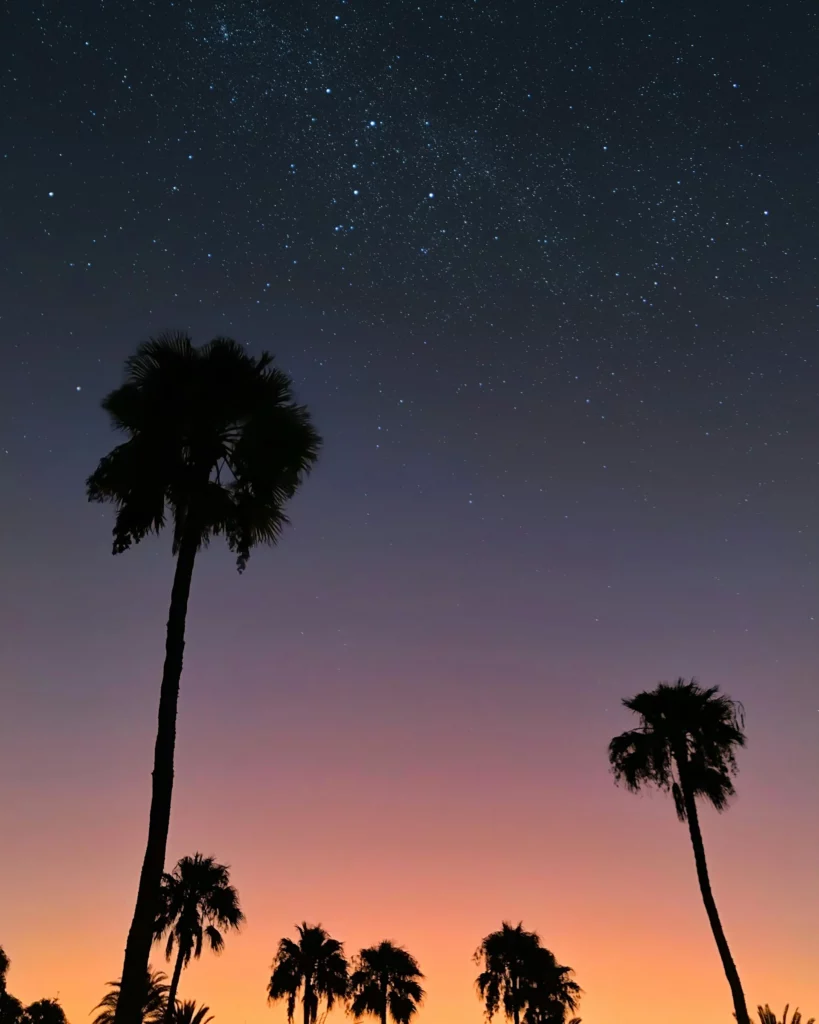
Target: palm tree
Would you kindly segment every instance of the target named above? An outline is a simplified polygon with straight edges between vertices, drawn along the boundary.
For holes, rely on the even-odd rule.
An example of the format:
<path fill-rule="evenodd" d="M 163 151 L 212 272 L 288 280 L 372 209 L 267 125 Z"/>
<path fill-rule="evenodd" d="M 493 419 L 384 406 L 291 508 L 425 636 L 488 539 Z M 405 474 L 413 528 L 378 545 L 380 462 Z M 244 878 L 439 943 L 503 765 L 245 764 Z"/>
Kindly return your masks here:
<path fill-rule="evenodd" d="M 760 1024 L 780 1024 L 777 1020 L 775 1012 L 771 1010 L 768 1004 L 764 1006 L 758 1006 L 758 1013 L 760 1020 Z M 788 1016 L 789 1005 L 786 1005 L 784 1010 L 781 1024 L 803 1024 L 803 1019 L 799 1009 L 795 1009 L 789 1023 Z M 815 1018 L 809 1018 L 804 1024 L 816 1024 Z"/>
<path fill-rule="evenodd" d="M 644 691 L 622 703 L 640 717 L 640 726 L 613 738 L 609 746 L 609 758 L 616 781 L 635 792 L 646 786 L 654 786 L 672 794 L 678 818 L 688 824 L 702 898 L 732 995 L 736 1018 L 739 1024 L 751 1024 L 740 979 L 726 939 L 711 888 L 697 808 L 697 799 L 705 799 L 719 811 L 724 811 L 735 792 L 733 778 L 737 771 L 735 751 L 745 744 L 743 708 L 714 687 L 704 689 L 693 679 L 688 682 L 681 678 L 673 684 L 661 683 L 652 691 Z"/>
<path fill-rule="evenodd" d="M 192 958 L 200 958 L 205 939 L 213 952 L 219 954 L 224 946 L 224 938 L 220 929 L 238 929 L 244 920 L 236 889 L 230 884 L 228 867 L 215 862 L 214 858 L 197 853 L 192 857 L 182 857 L 172 872 L 162 876 L 160 908 L 155 925 L 157 939 L 167 934 L 166 957 L 169 961 L 176 945 L 177 955 L 167 1000 L 165 1019 L 167 1024 L 173 1020 L 177 992 L 182 971 Z"/>
<path fill-rule="evenodd" d="M 174 1009 L 172 1019 L 173 1024 L 208 1024 L 215 1019 L 210 1011 L 209 1007 L 204 1005 L 198 1007 L 194 1001 L 182 1001 L 184 1002 L 174 1004 Z"/>
<path fill-rule="evenodd" d="M 321 1000 L 326 1002 L 328 1011 L 332 1009 L 336 1001 L 346 997 L 348 990 L 348 964 L 343 951 L 343 944 L 330 937 L 321 925 L 313 926 L 304 923 L 296 926 L 299 937 L 297 943 L 288 938 L 282 938 L 272 965 L 272 974 L 268 987 L 268 1001 L 286 1000 L 288 1022 L 294 1021 L 297 1000 L 300 992 L 303 1009 L 303 1024 L 315 1024 L 318 1018 Z"/>
<path fill-rule="evenodd" d="M 141 988 L 144 994 L 139 1016 L 139 1024 L 163 1024 L 168 992 L 167 978 L 163 972 L 151 971 L 149 966 L 144 984 Z M 107 983 L 110 989 L 94 1009 L 100 1011 L 91 1024 L 114 1024 L 116 1010 L 121 990 L 120 980 Z"/>
<path fill-rule="evenodd" d="M 46 998 L 36 1001 L 25 1008 L 23 1018 L 24 1024 L 67 1024 L 67 1019 L 64 1011 L 58 1000 Z"/>
<path fill-rule="evenodd" d="M 0 947 L 0 997 L 6 993 L 6 978 L 11 962 L 9 958 L 2 947 Z"/>
<path fill-rule="evenodd" d="M 475 954 L 474 959 L 483 969 L 476 982 L 479 994 L 485 1004 L 486 1014 L 490 1021 L 501 1007 L 505 1017 L 517 1024 L 563 1024 L 567 1010 L 575 1010 L 581 989 L 571 978 L 573 972 L 569 968 L 558 964 L 553 954 L 543 946 L 537 933 L 524 930 L 521 922 L 515 927 L 505 921 L 501 929 L 486 936 Z"/>
<path fill-rule="evenodd" d="M 377 946 L 362 949 L 357 956 L 350 982 L 350 990 L 352 997 L 351 1010 L 357 1020 L 366 1015 L 377 1017 L 382 1024 L 388 1024 L 389 1017 L 397 1024 L 409 1024 L 425 995 L 420 982 L 424 977 L 415 958 L 408 952 L 389 941 L 383 941 Z"/>
<path fill-rule="evenodd" d="M 261 543 L 275 544 L 287 522 L 284 508 L 317 458 L 321 442 L 305 408 L 293 403 L 291 379 L 274 367 L 269 353 L 254 359 L 233 340 L 218 338 L 198 349 L 185 334 L 166 334 L 141 345 L 126 363 L 126 381 L 102 402 L 114 425 L 128 437 L 104 457 L 87 482 L 88 500 L 112 503 L 116 509 L 113 550 L 116 555 L 165 526 L 170 512 L 176 564 L 168 619 L 155 748 L 148 836 L 134 912 L 126 944 L 116 1024 L 138 1024 L 166 850 L 172 794 L 177 704 L 183 658 L 185 625 L 192 575 L 197 553 L 216 535 L 223 535 L 243 572 L 252 548 Z"/>

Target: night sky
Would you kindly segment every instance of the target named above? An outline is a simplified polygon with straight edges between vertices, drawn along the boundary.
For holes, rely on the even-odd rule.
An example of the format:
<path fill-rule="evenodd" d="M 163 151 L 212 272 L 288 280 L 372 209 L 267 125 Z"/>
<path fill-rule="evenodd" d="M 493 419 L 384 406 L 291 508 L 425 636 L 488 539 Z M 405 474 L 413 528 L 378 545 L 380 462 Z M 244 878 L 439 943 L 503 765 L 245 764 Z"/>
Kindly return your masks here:
<path fill-rule="evenodd" d="M 606 742 L 630 723 L 618 700 L 665 678 L 694 675 L 744 701 L 749 740 L 730 813 L 703 817 L 714 887 L 749 1000 L 819 1011 L 818 846 L 819 388 L 819 12 L 814 3 L 434 1 L 5 3 L 0 113 L 0 602 L 1 942 L 13 960 L 8 988 L 26 1001 L 59 993 L 72 1024 L 79 1024 L 119 970 L 146 830 L 150 762 L 172 567 L 167 536 L 112 558 L 110 510 L 85 504 L 84 480 L 114 441 L 99 405 L 136 343 L 166 328 L 189 329 L 198 343 L 220 333 L 277 355 L 327 440 L 321 462 L 291 509 L 294 524 L 275 551 L 257 551 L 240 579 L 225 548 L 214 544 L 197 566 L 190 611 L 169 861 L 199 848 L 231 864 L 249 922 L 243 934 L 184 974 L 180 995 L 209 1003 L 219 1024 L 280 1024 L 263 997 L 276 942 L 299 920 L 320 921 L 352 950 L 388 936 L 410 947 L 427 975 L 429 1024 L 471 1024 L 481 1018 L 470 954 L 503 917 L 536 929 L 586 990 L 581 1016 L 593 1024 L 726 1024 L 731 1002 L 696 885 L 692 854 L 669 801 L 617 792 L 607 771 Z"/>

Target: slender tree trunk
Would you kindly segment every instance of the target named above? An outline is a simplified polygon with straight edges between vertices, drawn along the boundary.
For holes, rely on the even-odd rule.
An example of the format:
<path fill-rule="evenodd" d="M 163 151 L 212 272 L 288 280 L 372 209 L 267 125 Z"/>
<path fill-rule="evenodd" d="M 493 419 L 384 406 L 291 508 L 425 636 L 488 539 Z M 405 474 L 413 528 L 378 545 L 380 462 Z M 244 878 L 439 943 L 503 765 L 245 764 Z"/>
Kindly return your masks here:
<path fill-rule="evenodd" d="M 176 961 L 167 999 L 167 1003 L 164 1018 L 166 1024 L 169 1024 L 173 1017 L 177 994 L 185 959 L 186 950 L 180 942 Z"/>
<path fill-rule="evenodd" d="M 381 1024 L 388 1024 L 388 983 L 386 980 L 382 980 L 382 997 L 381 1020 Z"/>
<path fill-rule="evenodd" d="M 154 936 L 154 929 L 161 878 L 164 867 L 172 797 L 178 696 L 183 660 L 185 625 L 191 581 L 198 544 L 193 530 L 189 530 L 182 540 L 177 557 L 167 626 L 165 656 L 161 687 L 155 748 L 148 838 L 140 876 L 136 904 L 126 944 L 120 991 L 116 1007 L 114 1024 L 141 1024 L 142 1012 L 150 951 Z"/>
<path fill-rule="evenodd" d="M 304 1024 L 313 1024 L 314 1019 L 312 1011 L 312 990 L 310 985 L 305 981 L 303 1000 Z"/>
<path fill-rule="evenodd" d="M 706 911 L 732 995 L 737 1024 L 751 1024 L 739 975 L 727 942 L 712 892 L 695 799 L 684 782 L 684 773 L 681 773 L 681 786 L 690 836 L 694 852 L 697 874 L 702 896 Z"/>

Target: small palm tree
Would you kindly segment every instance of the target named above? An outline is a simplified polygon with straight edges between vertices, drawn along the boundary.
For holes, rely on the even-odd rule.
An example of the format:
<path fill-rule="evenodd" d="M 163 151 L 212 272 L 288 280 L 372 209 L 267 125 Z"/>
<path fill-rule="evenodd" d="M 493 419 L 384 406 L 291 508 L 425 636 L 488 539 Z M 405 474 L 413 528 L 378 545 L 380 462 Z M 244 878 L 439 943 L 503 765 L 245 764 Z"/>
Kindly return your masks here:
<path fill-rule="evenodd" d="M 6 993 L 6 978 L 11 963 L 9 958 L 2 947 L 0 947 L 0 997 Z"/>
<path fill-rule="evenodd" d="M 348 964 L 343 951 L 343 944 L 330 937 L 321 925 L 313 926 L 303 923 L 297 927 L 298 942 L 282 937 L 272 965 L 272 973 L 268 988 L 268 1001 L 286 1000 L 288 1021 L 294 1021 L 297 1000 L 301 994 L 304 1024 L 315 1024 L 318 1018 L 321 1001 L 325 1001 L 329 1012 L 337 1001 L 346 998 L 348 990 Z"/>
<path fill-rule="evenodd" d="M 215 1019 L 210 1011 L 209 1007 L 204 1005 L 198 1007 L 194 1001 L 185 1001 L 175 1003 L 172 1019 L 172 1024 L 208 1024 Z"/>
<path fill-rule="evenodd" d="M 764 1006 L 758 1006 L 758 1013 L 760 1020 L 760 1024 L 779 1024 L 775 1012 L 771 1010 L 768 1004 Z M 799 1009 L 795 1009 L 789 1023 L 788 1018 L 789 1005 L 786 1005 L 784 1010 L 781 1024 L 803 1024 L 803 1019 Z M 809 1018 L 804 1024 L 816 1024 L 815 1018 Z"/>
<path fill-rule="evenodd" d="M 189 592 L 197 553 L 215 536 L 223 534 L 242 572 L 254 545 L 276 543 L 287 521 L 284 509 L 317 458 L 321 442 L 305 408 L 293 403 L 291 379 L 273 366 L 270 354 L 253 359 L 238 343 L 221 337 L 198 349 L 185 334 L 167 334 L 141 345 L 126 364 L 126 383 L 103 399 L 103 408 L 127 439 L 103 458 L 87 482 L 88 500 L 112 503 L 116 509 L 113 551 L 119 554 L 152 533 L 160 533 L 170 514 L 176 563 L 168 620 L 155 749 L 148 837 L 125 954 L 116 1024 L 138 1024 L 164 865 L 172 797 L 177 708 Z"/>
<path fill-rule="evenodd" d="M 160 908 L 155 925 L 157 939 L 167 935 L 166 958 L 170 960 L 173 950 L 177 947 L 177 956 L 168 994 L 165 1019 L 168 1024 L 173 1020 L 177 992 L 182 971 L 192 958 L 200 958 L 205 941 L 216 954 L 220 953 L 224 946 L 224 938 L 220 929 L 238 929 L 244 920 L 244 915 L 240 908 L 237 890 L 230 884 L 229 867 L 215 862 L 214 858 L 197 853 L 192 857 L 182 857 L 172 872 L 164 874 L 162 878 Z"/>
<path fill-rule="evenodd" d="M 149 967 L 142 990 L 144 995 L 139 1017 L 139 1024 L 163 1024 L 168 991 L 166 975 L 159 971 L 151 971 Z M 110 991 L 106 993 L 94 1009 L 100 1011 L 91 1024 L 114 1024 L 116 1009 L 119 999 L 121 988 L 121 981 L 113 981 L 108 983 Z"/>
<path fill-rule="evenodd" d="M 693 680 L 678 679 L 675 684 L 661 683 L 652 691 L 644 691 L 622 703 L 640 717 L 640 726 L 613 738 L 609 746 L 609 758 L 616 781 L 635 793 L 645 786 L 654 786 L 672 794 L 678 818 L 688 824 L 702 898 L 732 995 L 736 1018 L 739 1024 L 751 1024 L 738 971 L 731 954 L 712 892 L 697 809 L 697 799 L 707 800 L 718 811 L 724 811 L 735 792 L 733 778 L 737 770 L 736 749 L 745 745 L 743 712 L 741 706 L 719 692 L 718 686 L 704 689 Z"/>
<path fill-rule="evenodd" d="M 397 1024 L 409 1024 L 425 995 L 420 983 L 424 977 L 415 958 L 404 949 L 388 941 L 382 941 L 379 945 L 363 949 L 358 954 L 350 980 L 351 1012 L 357 1020 L 366 1015 L 377 1017 L 382 1024 L 387 1024 L 390 1018 Z"/>
<path fill-rule="evenodd" d="M 558 964 L 553 954 L 543 946 L 537 933 L 524 930 L 521 922 L 515 927 L 505 921 L 501 929 L 485 937 L 475 954 L 474 961 L 483 969 L 476 982 L 489 1021 L 501 1008 L 505 1017 L 517 1024 L 563 1024 L 567 1012 L 575 1010 L 581 989 L 572 979 L 572 969 Z"/>

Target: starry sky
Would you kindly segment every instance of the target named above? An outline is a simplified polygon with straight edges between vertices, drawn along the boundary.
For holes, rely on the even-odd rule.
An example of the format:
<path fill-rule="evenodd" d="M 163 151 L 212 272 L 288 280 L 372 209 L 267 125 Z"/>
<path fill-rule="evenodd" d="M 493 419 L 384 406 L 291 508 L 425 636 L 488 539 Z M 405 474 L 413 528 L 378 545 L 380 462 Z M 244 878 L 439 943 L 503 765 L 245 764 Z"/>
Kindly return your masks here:
<path fill-rule="evenodd" d="M 321 463 L 291 509 L 294 524 L 277 550 L 255 553 L 243 578 L 218 545 L 200 560 L 191 600 L 169 861 L 199 848 L 231 864 L 249 922 L 224 955 L 187 971 L 181 995 L 207 1001 L 220 1021 L 281 1024 L 283 1011 L 265 1007 L 264 988 L 277 941 L 298 920 L 320 921 L 352 950 L 388 936 L 410 947 L 427 975 L 429 1024 L 478 1022 L 471 952 L 504 917 L 537 929 L 584 987 L 583 1020 L 606 1024 L 731 1020 L 728 992 L 699 899 L 687 837 L 667 801 L 618 793 L 607 772 L 606 742 L 630 723 L 618 700 L 661 679 L 694 675 L 744 701 L 749 735 L 734 808 L 703 823 L 718 901 L 749 998 L 819 1012 L 817 841 L 819 410 L 817 405 L 819 85 L 819 15 L 813 3 L 471 0 L 262 2 L 38 0 L 4 5 L 0 124 L 0 563 L 3 567 L 0 744 L 3 835 L 0 940 L 13 960 L 9 988 L 26 1001 L 57 994 L 78 1024 L 118 973 L 145 835 L 150 759 L 172 566 L 166 538 L 112 559 L 109 511 L 85 503 L 83 481 L 113 441 L 98 400 L 119 381 L 123 359 L 141 339 L 167 328 L 189 329 L 198 342 L 222 333 L 275 352 L 327 439 Z"/>

